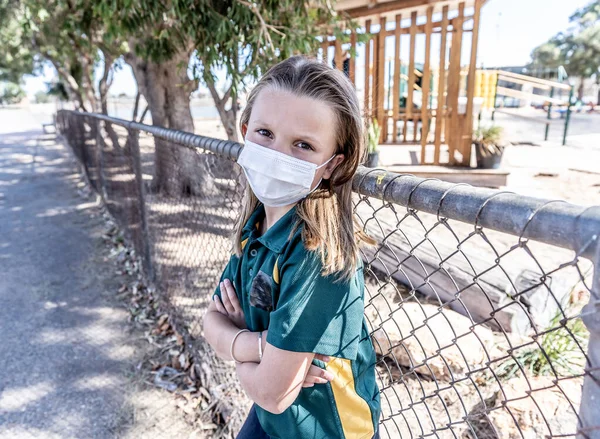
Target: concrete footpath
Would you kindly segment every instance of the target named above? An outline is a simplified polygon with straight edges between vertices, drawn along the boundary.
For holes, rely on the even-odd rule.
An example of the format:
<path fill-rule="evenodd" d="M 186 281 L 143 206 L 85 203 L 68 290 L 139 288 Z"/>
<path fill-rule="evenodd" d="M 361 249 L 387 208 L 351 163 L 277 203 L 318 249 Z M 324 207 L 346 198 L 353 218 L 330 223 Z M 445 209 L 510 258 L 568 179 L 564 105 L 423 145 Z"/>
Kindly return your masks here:
<path fill-rule="evenodd" d="M 141 344 L 135 345 L 134 340 L 144 335 L 132 333 L 127 310 L 113 297 L 124 280 L 115 273 L 116 268 L 102 240 L 103 222 L 94 203 L 77 194 L 78 173 L 73 158 L 64 146 L 55 142 L 54 135 L 44 135 L 35 117 L 36 130 L 9 132 L 13 127 L 7 120 L 21 121 L 30 115 L 21 112 L 4 117 L 0 129 L 0 338 L 0 438 L 28 438 L 194 437 L 173 410 L 171 396 L 153 389 L 133 385 L 135 364 L 139 361 Z"/>

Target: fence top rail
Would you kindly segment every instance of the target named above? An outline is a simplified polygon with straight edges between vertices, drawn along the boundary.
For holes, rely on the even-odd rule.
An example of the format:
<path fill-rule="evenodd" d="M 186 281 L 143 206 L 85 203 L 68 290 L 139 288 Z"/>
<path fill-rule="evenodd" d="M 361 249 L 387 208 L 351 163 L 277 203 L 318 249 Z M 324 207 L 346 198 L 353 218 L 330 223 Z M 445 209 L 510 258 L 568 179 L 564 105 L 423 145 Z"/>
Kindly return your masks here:
<path fill-rule="evenodd" d="M 420 211 L 469 224 L 477 228 L 485 228 L 518 236 L 520 241 L 533 240 L 575 251 L 580 256 L 593 260 L 596 247 L 600 240 L 600 206 L 580 206 L 561 200 L 545 199 L 521 195 L 512 192 L 471 186 L 465 183 L 449 183 L 433 178 L 424 178 L 360 166 L 353 180 L 353 190 L 362 195 L 397 204 L 409 210 Z M 237 142 L 222 140 L 116 118 L 105 115 L 68 110 L 59 111 L 75 115 L 101 120 L 133 130 L 147 132 L 159 138 L 192 148 L 201 148 L 235 161 L 244 145 Z"/>

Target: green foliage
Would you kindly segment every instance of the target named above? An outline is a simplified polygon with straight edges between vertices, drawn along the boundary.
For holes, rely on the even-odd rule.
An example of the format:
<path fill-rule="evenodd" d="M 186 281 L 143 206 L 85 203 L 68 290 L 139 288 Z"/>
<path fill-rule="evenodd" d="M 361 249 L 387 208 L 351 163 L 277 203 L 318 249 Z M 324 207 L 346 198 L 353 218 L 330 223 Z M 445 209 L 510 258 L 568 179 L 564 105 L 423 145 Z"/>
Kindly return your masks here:
<path fill-rule="evenodd" d="M 529 66 L 531 69 L 544 68 L 549 68 L 554 69 L 566 64 L 563 54 L 555 41 L 551 40 L 535 48 L 531 54 L 532 61 Z"/>
<path fill-rule="evenodd" d="M 496 155 L 502 154 L 504 147 L 501 143 L 503 139 L 503 128 L 497 125 L 493 125 L 488 127 L 480 127 L 476 129 L 473 135 L 473 141 L 480 150 L 481 154 L 485 157 L 491 154 Z"/>
<path fill-rule="evenodd" d="M 586 78 L 595 74 L 599 76 L 600 60 L 600 0 L 593 0 L 586 6 L 578 10 L 570 17 L 571 27 L 565 32 L 560 32 L 545 43 L 537 47 L 531 54 L 532 59 L 531 68 L 544 67 L 553 68 L 563 64 L 569 74 Z"/>
<path fill-rule="evenodd" d="M 494 372 L 501 378 L 509 379 L 520 373 L 520 368 L 528 372 L 528 376 L 555 375 L 559 377 L 577 375 L 582 373 L 585 365 L 585 357 L 584 353 L 587 348 L 589 334 L 581 318 L 565 319 L 563 313 L 559 310 L 549 324 L 547 328 L 538 339 L 537 343 L 513 353 L 512 358 L 501 364 Z"/>
<path fill-rule="evenodd" d="M 35 95 L 35 102 L 39 104 L 43 104 L 51 102 L 50 101 L 50 97 L 47 93 L 42 91 L 38 91 Z"/>
<path fill-rule="evenodd" d="M 0 89 L 0 104 L 4 105 L 16 104 L 20 102 L 25 96 L 25 94 L 21 87 L 17 84 L 13 83 L 5 83 Z"/>
<path fill-rule="evenodd" d="M 38 66 L 35 57 L 35 53 L 31 51 L 28 42 L 28 36 L 23 32 L 21 20 L 23 11 L 17 0 L 0 0 L 0 81 L 6 81 L 16 83 L 20 83 L 23 75 L 34 72 Z"/>
<path fill-rule="evenodd" d="M 302 0 L 263 0 L 259 1 L 231 0 L 174 0 L 167 2 L 156 0 L 145 1 L 121 0 L 103 0 L 95 2 L 95 11 L 103 17 L 107 38 L 119 37 L 127 40 L 135 39 L 135 47 L 130 48 L 138 55 L 156 62 L 168 61 L 177 52 L 189 48 L 195 55 L 191 61 L 193 77 L 214 83 L 214 69 L 224 68 L 231 83 L 231 95 L 235 97 L 248 78 L 257 78 L 273 64 L 294 54 L 309 53 L 316 54 L 320 43 L 316 36 L 321 35 L 328 29 L 349 41 L 349 34 L 341 32 L 340 27 L 348 23 L 336 14 L 327 0 L 317 0 L 310 2 Z"/>
<path fill-rule="evenodd" d="M 377 152 L 380 139 L 381 129 L 377 119 L 374 117 L 368 127 L 367 132 L 368 153 L 371 154 Z"/>

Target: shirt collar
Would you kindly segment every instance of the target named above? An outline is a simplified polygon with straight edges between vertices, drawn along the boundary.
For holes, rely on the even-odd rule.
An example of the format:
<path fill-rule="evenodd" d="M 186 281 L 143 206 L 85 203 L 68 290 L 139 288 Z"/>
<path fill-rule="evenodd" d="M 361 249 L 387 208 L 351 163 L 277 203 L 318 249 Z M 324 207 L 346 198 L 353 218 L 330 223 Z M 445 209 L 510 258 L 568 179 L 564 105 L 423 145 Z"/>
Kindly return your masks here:
<path fill-rule="evenodd" d="M 288 211 L 274 224 L 268 229 L 264 235 L 259 236 L 258 226 L 261 220 L 265 218 L 265 209 L 263 204 L 259 202 L 256 208 L 249 218 L 242 231 L 249 233 L 258 238 L 257 240 L 273 252 L 280 253 L 288 239 L 297 218 L 296 213 L 296 204 Z"/>

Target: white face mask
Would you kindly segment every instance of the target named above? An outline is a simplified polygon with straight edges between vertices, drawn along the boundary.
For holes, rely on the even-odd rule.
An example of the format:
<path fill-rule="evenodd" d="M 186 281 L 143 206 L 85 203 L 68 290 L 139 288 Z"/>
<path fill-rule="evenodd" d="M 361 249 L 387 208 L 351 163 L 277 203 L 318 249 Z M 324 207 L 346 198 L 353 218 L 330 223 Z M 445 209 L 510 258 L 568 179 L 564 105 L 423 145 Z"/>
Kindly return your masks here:
<path fill-rule="evenodd" d="M 242 168 L 255 195 L 265 206 L 278 207 L 294 203 L 306 197 L 316 189 L 322 181 L 322 177 L 312 191 L 311 186 L 316 170 L 327 164 L 336 154 L 319 166 L 313 163 L 292 157 L 288 155 L 246 140 L 237 162 Z"/>

